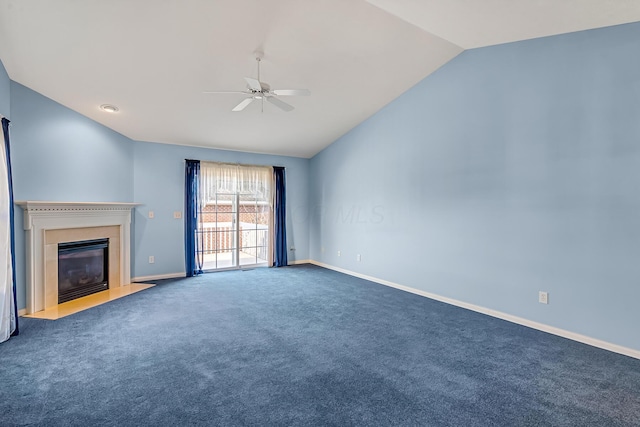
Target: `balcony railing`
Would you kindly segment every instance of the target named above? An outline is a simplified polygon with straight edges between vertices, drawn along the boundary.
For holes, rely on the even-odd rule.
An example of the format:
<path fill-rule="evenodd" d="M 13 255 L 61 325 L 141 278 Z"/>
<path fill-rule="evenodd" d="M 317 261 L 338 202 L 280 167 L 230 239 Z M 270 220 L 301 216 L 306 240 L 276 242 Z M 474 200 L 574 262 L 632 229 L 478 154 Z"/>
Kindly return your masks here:
<path fill-rule="evenodd" d="M 255 258 L 254 263 L 260 263 L 267 262 L 268 256 L 269 233 L 268 226 L 263 224 L 240 222 L 239 225 L 238 241 L 237 243 L 240 249 L 241 260 L 241 264 L 246 265 L 251 264 L 250 258 Z M 232 223 L 222 223 L 204 223 L 196 232 L 202 240 L 203 244 L 203 252 L 206 261 L 208 255 L 214 255 L 231 254 L 235 249 L 234 243 L 235 231 Z"/>

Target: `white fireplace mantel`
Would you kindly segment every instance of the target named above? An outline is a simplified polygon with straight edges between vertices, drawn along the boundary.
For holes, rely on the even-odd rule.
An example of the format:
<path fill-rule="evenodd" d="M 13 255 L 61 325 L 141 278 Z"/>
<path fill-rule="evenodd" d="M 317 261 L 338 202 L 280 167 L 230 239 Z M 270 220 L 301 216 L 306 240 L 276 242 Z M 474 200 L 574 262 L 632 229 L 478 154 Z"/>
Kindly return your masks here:
<path fill-rule="evenodd" d="M 141 204 L 135 203 L 105 202 L 61 202 L 39 201 L 17 201 L 16 204 L 22 207 L 24 212 L 24 228 L 26 232 L 26 280 L 27 314 L 34 313 L 48 308 L 50 298 L 46 297 L 46 281 L 45 266 L 46 262 L 45 245 L 45 237 L 48 230 L 81 229 L 115 226 L 119 229 L 119 274 L 118 285 L 130 284 L 130 236 L 131 210 Z"/>

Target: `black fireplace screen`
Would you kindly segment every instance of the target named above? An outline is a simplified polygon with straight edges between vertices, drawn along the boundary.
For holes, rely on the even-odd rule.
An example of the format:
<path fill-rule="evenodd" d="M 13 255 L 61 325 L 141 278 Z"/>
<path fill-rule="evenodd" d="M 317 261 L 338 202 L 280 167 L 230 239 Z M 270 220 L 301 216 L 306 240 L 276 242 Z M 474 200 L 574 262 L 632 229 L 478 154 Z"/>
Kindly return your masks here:
<path fill-rule="evenodd" d="M 58 243 L 58 304 L 108 289 L 108 239 L 93 240 L 64 243 Z"/>

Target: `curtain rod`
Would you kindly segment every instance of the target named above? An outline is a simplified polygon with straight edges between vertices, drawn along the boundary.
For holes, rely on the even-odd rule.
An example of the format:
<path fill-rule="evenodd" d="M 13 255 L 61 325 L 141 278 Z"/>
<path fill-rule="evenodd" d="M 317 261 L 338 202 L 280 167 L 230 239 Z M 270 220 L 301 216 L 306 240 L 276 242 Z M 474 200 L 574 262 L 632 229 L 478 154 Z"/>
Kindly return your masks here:
<path fill-rule="evenodd" d="M 208 163 L 223 165 L 245 166 L 252 167 L 281 167 L 287 169 L 283 166 L 273 165 L 266 165 L 248 164 L 240 163 L 220 162 L 201 160 L 196 160 L 198 161 Z M 192 161 L 195 159 L 185 159 L 185 161 Z"/>

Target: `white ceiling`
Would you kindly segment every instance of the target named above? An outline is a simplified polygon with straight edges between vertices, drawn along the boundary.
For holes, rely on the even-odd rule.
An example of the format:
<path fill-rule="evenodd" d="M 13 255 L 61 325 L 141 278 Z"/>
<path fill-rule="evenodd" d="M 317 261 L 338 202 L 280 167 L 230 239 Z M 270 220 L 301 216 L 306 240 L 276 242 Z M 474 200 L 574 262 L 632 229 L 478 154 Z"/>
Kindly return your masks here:
<path fill-rule="evenodd" d="M 640 20 L 640 0 L 209 0 L 0 0 L 0 57 L 12 79 L 135 140 L 179 144 L 304 157 L 311 157 L 468 47 L 476 47 Z M 254 51 L 264 51 L 260 78 L 274 88 L 311 89 L 312 96 L 284 99 L 297 108 L 288 114 L 267 103 L 262 114 L 256 101 L 239 114 L 230 111 L 244 96 L 237 94 L 204 95 L 204 90 L 244 90 L 244 76 L 257 77 Z M 119 114 L 107 114 L 97 108 L 106 102 L 119 106 Z"/>
<path fill-rule="evenodd" d="M 640 0 L 367 0 L 371 3 L 390 13 L 427 31 L 466 49 L 481 47 L 529 39 L 633 22 L 640 20 Z"/>

